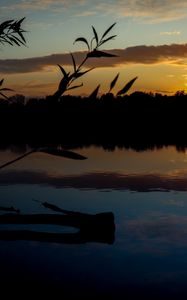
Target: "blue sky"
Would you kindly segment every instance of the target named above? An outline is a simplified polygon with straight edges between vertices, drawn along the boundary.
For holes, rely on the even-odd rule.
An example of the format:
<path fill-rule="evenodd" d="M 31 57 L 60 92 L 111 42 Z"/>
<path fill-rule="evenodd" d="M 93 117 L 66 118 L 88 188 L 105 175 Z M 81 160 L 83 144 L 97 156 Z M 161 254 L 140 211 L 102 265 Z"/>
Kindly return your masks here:
<path fill-rule="evenodd" d="M 74 40 L 79 36 L 83 36 L 89 39 L 92 37 L 92 24 L 97 30 L 98 34 L 102 34 L 112 23 L 117 22 L 116 26 L 112 30 L 111 34 L 117 34 L 116 38 L 108 43 L 103 49 L 125 49 L 130 47 L 131 53 L 137 54 L 137 50 L 141 51 L 143 62 L 137 61 L 136 57 L 132 58 L 128 63 L 121 61 L 114 66 L 107 61 L 109 65 L 92 72 L 87 77 L 87 88 L 86 92 L 91 92 L 91 87 L 97 85 L 98 72 L 109 81 L 113 79 L 113 75 L 120 71 L 122 75 L 125 75 L 125 80 L 129 79 L 133 76 L 139 76 L 140 80 L 134 88 L 139 90 L 166 91 L 171 93 L 179 89 L 187 89 L 187 67 L 186 63 L 187 51 L 186 47 L 181 47 L 187 44 L 187 28 L 186 24 L 187 14 L 187 2 L 178 0 L 122 0 L 111 1 L 87 0 L 33 0 L 23 1 L 1 0 L 0 13 L 2 22 L 8 19 L 19 19 L 26 16 L 23 26 L 28 32 L 25 34 L 27 41 L 27 47 L 17 47 L 5 46 L 1 47 L 0 65 L 1 73 L 1 77 L 5 78 L 9 86 L 18 87 L 19 93 L 25 93 L 28 95 L 45 95 L 53 91 L 58 83 L 60 74 L 55 62 L 45 66 L 42 70 L 38 68 L 26 72 L 23 70 L 18 72 L 17 66 L 11 75 L 5 72 L 3 68 L 4 59 L 13 59 L 6 65 L 14 70 L 15 59 L 18 59 L 20 66 L 23 62 L 21 59 L 45 57 L 54 54 L 62 54 L 76 51 L 85 50 L 84 44 L 78 43 L 73 45 Z M 134 48 L 141 45 L 146 46 L 161 46 L 168 45 L 172 47 L 166 48 L 162 47 L 156 48 L 156 52 L 150 47 L 144 52 L 145 48 Z M 153 56 L 154 52 L 156 56 L 156 62 L 153 60 L 145 64 L 145 57 Z M 105 89 L 106 82 L 102 81 L 103 89 Z M 172 46 L 174 43 L 180 46 L 177 48 Z M 83 93 L 80 88 L 80 91 L 76 90 L 76 93 Z M 122 77 L 119 83 L 123 84 Z"/>

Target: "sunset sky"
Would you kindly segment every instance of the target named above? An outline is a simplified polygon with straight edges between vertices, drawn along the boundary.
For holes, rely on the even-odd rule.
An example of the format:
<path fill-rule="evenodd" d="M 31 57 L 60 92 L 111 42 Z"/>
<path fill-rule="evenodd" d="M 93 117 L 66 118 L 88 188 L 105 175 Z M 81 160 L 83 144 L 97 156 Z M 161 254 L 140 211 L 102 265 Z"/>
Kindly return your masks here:
<path fill-rule="evenodd" d="M 76 84 L 83 82 L 84 86 L 71 92 L 71 93 L 83 95 L 90 94 L 97 85 L 101 83 L 101 93 L 107 92 L 111 81 L 118 72 L 121 74 L 114 90 L 114 94 L 120 89 L 131 79 L 138 75 L 138 79 L 130 91 L 159 92 L 166 94 L 172 94 L 179 90 L 187 90 L 187 0 L 104 0 L 21 0 L 1 0 L 0 12 L 1 18 L 0 22 L 10 19 L 19 19 L 26 17 L 22 27 L 27 31 L 25 35 L 27 42 L 27 47 L 9 46 L 1 46 L 0 59 L 0 77 L 5 79 L 4 87 L 10 87 L 18 94 L 23 94 L 27 97 L 36 96 L 42 97 L 51 94 L 55 91 L 62 76 L 57 64 L 61 64 L 66 70 L 72 70 L 70 52 L 75 53 L 76 61 L 80 63 L 86 52 L 86 46 L 82 43 L 72 44 L 76 38 L 83 36 L 89 40 L 93 37 L 92 24 L 100 36 L 112 23 L 117 22 L 109 34 L 118 36 L 101 47 L 100 50 L 106 50 L 119 56 L 115 58 L 107 58 L 89 59 L 86 67 L 97 66 L 94 70 L 84 76 Z"/>

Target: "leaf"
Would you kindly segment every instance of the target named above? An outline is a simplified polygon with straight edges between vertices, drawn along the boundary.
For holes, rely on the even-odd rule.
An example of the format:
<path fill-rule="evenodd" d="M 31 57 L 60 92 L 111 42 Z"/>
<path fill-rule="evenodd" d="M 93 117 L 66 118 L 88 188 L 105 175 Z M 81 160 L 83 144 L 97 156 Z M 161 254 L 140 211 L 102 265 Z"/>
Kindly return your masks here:
<path fill-rule="evenodd" d="M 94 58 L 103 57 L 117 57 L 117 55 L 112 54 L 101 51 L 94 49 L 94 50 L 88 53 L 87 56 L 88 57 L 96 57 Z"/>
<path fill-rule="evenodd" d="M 20 29 L 21 24 L 25 18 L 24 16 L 22 19 L 18 20 L 16 25 L 19 26 Z"/>
<path fill-rule="evenodd" d="M 17 40 L 17 39 L 13 37 L 10 37 L 8 38 L 18 46 L 20 46 L 20 45 Z"/>
<path fill-rule="evenodd" d="M 65 76 L 63 77 L 68 77 L 68 75 L 64 68 L 60 65 L 58 63 L 58 66 L 63 74 Z"/>
<path fill-rule="evenodd" d="M 21 38 L 24 42 L 25 44 L 26 42 L 26 41 L 22 33 L 21 32 L 20 30 L 18 33 Z"/>
<path fill-rule="evenodd" d="M 124 87 L 124 88 L 119 91 L 118 90 L 117 96 L 120 95 L 125 94 L 131 87 L 135 81 L 138 77 L 136 77 L 134 78 L 127 83 Z"/>
<path fill-rule="evenodd" d="M 3 78 L 0 82 L 0 86 L 3 84 L 4 80 Z"/>
<path fill-rule="evenodd" d="M 89 51 L 90 51 L 90 47 L 88 42 L 84 37 L 80 37 L 76 39 L 73 44 L 75 44 L 75 42 L 79 42 L 77 41 L 84 42 L 87 46 Z"/>
<path fill-rule="evenodd" d="M 88 98 L 97 98 L 98 93 L 100 86 L 100 84 L 99 84 L 94 91 L 90 94 Z"/>
<path fill-rule="evenodd" d="M 118 79 L 119 75 L 119 72 L 115 77 L 110 84 L 110 87 L 109 92 L 113 89 Z"/>
<path fill-rule="evenodd" d="M 115 26 L 116 22 L 114 23 L 106 30 L 102 36 L 101 40 L 106 36 L 111 29 Z"/>
<path fill-rule="evenodd" d="M 74 57 L 72 53 L 70 53 L 72 58 L 74 70 L 75 74 L 76 72 L 76 65 Z"/>
<path fill-rule="evenodd" d="M 112 35 L 114 36 L 111 36 L 104 40 L 100 40 L 102 41 L 99 43 L 99 47 L 100 46 L 110 40 L 115 38 L 117 35 Z"/>
<path fill-rule="evenodd" d="M 23 45 L 25 45 L 22 40 L 21 40 L 16 36 L 12 36 L 15 40 Z M 9 38 L 10 38 L 10 37 L 9 36 Z"/>
<path fill-rule="evenodd" d="M 55 148 L 44 148 L 40 149 L 40 151 L 45 153 L 53 155 L 58 156 L 64 157 L 77 160 L 84 160 L 88 158 L 86 157 L 81 155 L 75 152 L 67 150 L 63 150 Z"/>
<path fill-rule="evenodd" d="M 8 20 L 0 24 L 0 28 L 6 28 L 15 20 Z"/>
<path fill-rule="evenodd" d="M 12 46 L 13 46 L 13 43 L 7 40 L 5 40 L 5 42 Z M 2 43 L 4 44 L 3 41 Z"/>
<path fill-rule="evenodd" d="M 94 34 L 94 35 L 96 42 L 97 46 L 98 45 L 98 41 L 99 41 L 97 32 L 96 31 L 93 25 L 92 27 Z"/>
<path fill-rule="evenodd" d="M 68 88 L 67 90 L 69 90 L 81 87 L 83 86 L 83 82 L 82 84 L 73 86 Z"/>

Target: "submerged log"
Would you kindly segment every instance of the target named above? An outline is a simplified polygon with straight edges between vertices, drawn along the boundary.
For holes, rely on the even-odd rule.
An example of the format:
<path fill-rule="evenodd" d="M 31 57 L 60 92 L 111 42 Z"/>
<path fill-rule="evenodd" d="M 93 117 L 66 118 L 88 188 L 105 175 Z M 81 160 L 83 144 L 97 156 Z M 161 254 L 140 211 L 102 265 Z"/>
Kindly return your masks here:
<path fill-rule="evenodd" d="M 114 214 L 111 212 L 96 214 L 94 215 L 75 212 L 67 215 L 55 214 L 5 214 L 0 216 L 0 224 L 45 224 L 56 225 L 69 226 L 74 227 L 80 230 L 76 233 L 58 233 L 44 232 L 25 230 L 0 230 L 0 239 L 7 240 L 30 240 L 50 242 L 63 243 L 77 243 L 96 242 L 100 242 L 112 244 L 114 241 L 115 228 L 114 219 Z"/>

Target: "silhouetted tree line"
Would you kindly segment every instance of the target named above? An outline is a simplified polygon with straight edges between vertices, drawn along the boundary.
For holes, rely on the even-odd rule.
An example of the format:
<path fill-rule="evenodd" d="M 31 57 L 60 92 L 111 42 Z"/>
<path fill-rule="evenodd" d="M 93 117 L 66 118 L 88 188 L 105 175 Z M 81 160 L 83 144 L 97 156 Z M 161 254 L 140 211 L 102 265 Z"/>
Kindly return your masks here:
<path fill-rule="evenodd" d="M 141 148 L 151 147 L 151 145 L 177 145 L 182 148 L 186 146 L 187 115 L 187 95 L 181 91 L 172 96 L 139 92 L 135 92 L 128 95 L 115 97 L 112 93 L 104 94 L 100 98 L 75 96 L 62 96 L 57 103 L 50 95 L 42 99 L 33 98 L 26 101 L 23 96 L 19 95 L 11 97 L 8 101 L 0 98 L 0 115 L 1 141 L 16 143 L 34 143 L 38 144 L 53 143 L 61 143 L 73 146 L 78 145 L 100 144 L 109 149 L 113 149 L 115 145 L 128 147 Z"/>
<path fill-rule="evenodd" d="M 108 149 L 114 149 L 115 145 L 136 148 L 139 150 L 149 147 L 164 145 L 176 144 L 179 149 L 185 148 L 186 144 L 186 140 L 185 135 L 187 127 L 186 121 L 187 101 L 187 95 L 182 91 L 178 91 L 175 95 L 171 96 L 139 92 L 135 92 L 129 95 L 126 94 L 138 77 L 133 78 L 120 89 L 115 96 L 111 92 L 115 85 L 119 76 L 119 72 L 111 82 L 109 88 L 109 92 L 98 98 L 99 86 L 87 97 L 65 95 L 69 90 L 81 87 L 83 83 L 74 86 L 75 81 L 83 76 L 88 72 L 92 71 L 92 68 L 85 70 L 85 63 L 89 58 L 114 57 L 114 54 L 101 51 L 99 47 L 107 42 L 114 39 L 117 35 L 109 35 L 116 23 L 107 28 L 101 36 L 99 36 L 94 26 L 92 26 L 92 36 L 90 41 L 84 37 L 78 37 L 74 42 L 82 42 L 88 48 L 85 56 L 81 63 L 77 65 L 73 54 L 71 53 L 73 72 L 68 72 L 60 65 L 58 65 L 62 74 L 62 79 L 60 80 L 58 88 L 54 94 L 41 99 L 34 98 L 26 101 L 24 95 L 15 95 L 8 98 L 5 93 L 13 90 L 3 86 L 4 79 L 0 79 L 0 95 L 3 97 L 0 100 L 0 111 L 1 145 L 7 144 L 32 144 L 37 145 L 53 143 L 67 145 L 71 146 L 95 144 L 100 145 Z M 9 20 L 0 24 L 0 42 L 2 45 L 7 44 L 14 46 L 26 45 L 26 41 L 24 36 L 25 30 L 22 29 L 22 23 L 25 18 L 18 20 Z"/>

